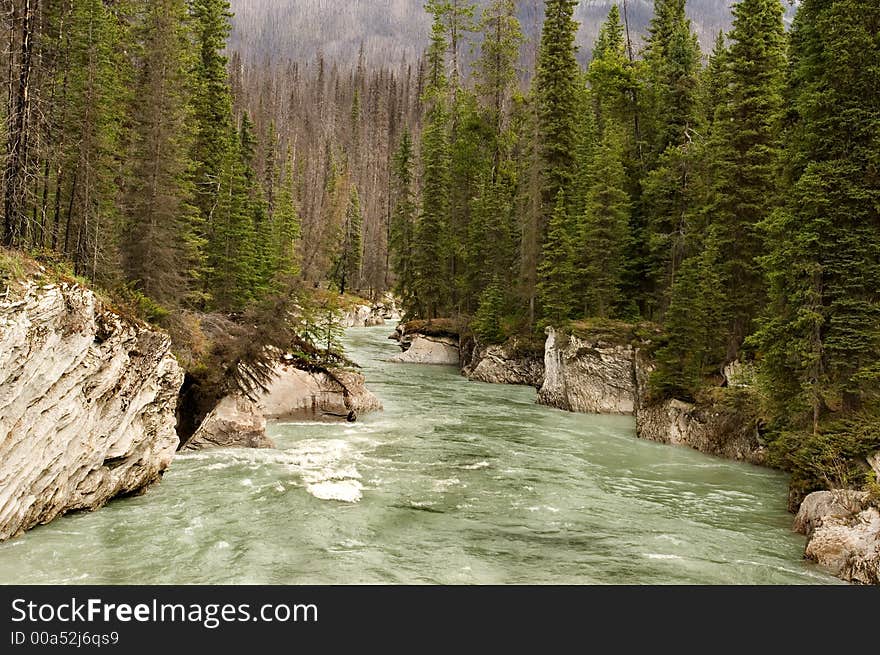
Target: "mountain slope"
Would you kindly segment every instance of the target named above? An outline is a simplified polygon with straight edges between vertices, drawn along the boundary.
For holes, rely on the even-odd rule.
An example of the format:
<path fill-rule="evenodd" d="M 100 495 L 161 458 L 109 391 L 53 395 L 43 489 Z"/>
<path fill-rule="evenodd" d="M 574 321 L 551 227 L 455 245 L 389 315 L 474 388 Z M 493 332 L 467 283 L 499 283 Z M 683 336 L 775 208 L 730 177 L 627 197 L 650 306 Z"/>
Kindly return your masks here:
<path fill-rule="evenodd" d="M 236 15 L 231 43 L 232 50 L 240 50 L 247 59 L 263 60 L 268 57 L 312 62 L 320 52 L 329 61 L 348 66 L 356 62 L 362 44 L 368 62 L 390 65 L 417 59 L 426 45 L 431 20 L 423 8 L 425 0 L 257 0 L 230 0 Z M 688 12 L 705 50 L 709 49 L 718 31 L 730 29 L 732 0 L 688 0 Z M 587 59 L 599 27 L 614 2 L 610 0 L 581 0 L 575 15 L 581 26 L 578 39 L 583 60 Z M 519 0 L 520 20 L 530 41 L 526 49 L 527 60 L 534 52 L 539 39 L 543 13 L 544 0 Z M 653 12 L 653 0 L 627 0 L 627 12 L 634 41 L 643 34 Z M 486 6 L 490 0 L 475 0 L 478 7 Z"/>

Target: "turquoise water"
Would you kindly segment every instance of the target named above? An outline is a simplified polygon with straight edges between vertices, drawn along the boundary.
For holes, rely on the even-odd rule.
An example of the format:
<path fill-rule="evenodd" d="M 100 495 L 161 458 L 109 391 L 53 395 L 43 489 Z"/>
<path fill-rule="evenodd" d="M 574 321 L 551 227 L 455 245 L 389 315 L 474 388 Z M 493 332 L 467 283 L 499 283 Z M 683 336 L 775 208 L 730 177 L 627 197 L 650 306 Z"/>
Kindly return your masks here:
<path fill-rule="evenodd" d="M 370 388 L 382 399 L 386 409 L 355 424 L 277 424 L 270 429 L 278 451 L 221 451 L 179 456 L 161 484 L 144 496 L 116 501 L 96 513 L 71 515 L 0 546 L 0 581 L 7 583 L 176 584 L 180 583 L 327 584 L 371 583 L 788 584 L 838 582 L 802 559 L 804 539 L 791 531 L 792 517 L 785 510 L 786 478 L 776 472 L 636 439 L 632 418 L 576 415 L 536 406 L 534 389 L 469 383 L 451 368 L 388 364 L 384 360 L 398 352 L 385 327 L 348 331 L 348 354 L 363 366 Z"/>

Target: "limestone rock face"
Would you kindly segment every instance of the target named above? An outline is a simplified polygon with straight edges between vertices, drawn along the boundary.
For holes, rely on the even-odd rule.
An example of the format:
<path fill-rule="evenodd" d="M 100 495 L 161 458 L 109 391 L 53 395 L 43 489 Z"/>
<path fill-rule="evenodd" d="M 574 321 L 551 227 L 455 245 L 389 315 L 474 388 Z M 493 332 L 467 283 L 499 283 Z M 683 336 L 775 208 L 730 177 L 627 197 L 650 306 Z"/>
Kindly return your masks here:
<path fill-rule="evenodd" d="M 183 451 L 198 451 L 216 448 L 275 448 L 274 444 L 266 434 L 267 421 L 253 401 L 241 395 L 232 395 L 225 398 L 210 412 L 194 435 L 184 446 Z"/>
<path fill-rule="evenodd" d="M 105 307 L 93 292 L 72 283 L 28 287 L 22 301 L 0 303 L 0 540 L 11 538 L 37 525 L 46 523 L 71 510 L 97 510 L 114 497 L 140 492 L 156 482 L 171 462 L 178 446 L 175 411 L 184 374 L 170 350 L 170 338 L 144 325 L 124 318 Z"/>
<path fill-rule="evenodd" d="M 661 403 L 646 404 L 638 410 L 637 430 L 639 438 L 666 444 L 687 446 L 708 454 L 758 464 L 765 463 L 766 451 L 759 441 L 756 422 L 749 412 L 732 410 L 710 404 L 695 405 L 678 400 L 669 400 Z"/>
<path fill-rule="evenodd" d="M 315 420 L 322 421 L 355 420 L 360 415 L 382 410 L 382 405 L 378 398 L 366 388 L 364 376 L 356 372 L 339 369 L 327 372 L 307 372 L 286 364 L 279 364 L 276 370 L 276 376 L 267 393 L 258 400 L 258 410 L 265 418 L 283 420 Z"/>
<path fill-rule="evenodd" d="M 637 347 L 629 343 L 615 343 L 601 339 L 586 339 L 573 335 L 566 335 L 548 327 L 545 354 L 545 373 L 543 385 L 539 392 L 539 403 L 573 412 L 587 413 L 632 415 L 636 413 L 645 390 L 650 372 L 650 364 Z"/>
<path fill-rule="evenodd" d="M 385 324 L 384 307 L 364 305 L 355 305 L 347 310 L 344 314 L 341 321 L 342 326 L 346 328 L 358 328 L 380 326 Z"/>
<path fill-rule="evenodd" d="M 411 334 L 406 336 L 406 341 L 401 341 L 402 346 L 406 343 L 406 350 L 401 354 L 391 358 L 390 361 L 396 363 L 428 364 L 435 365 L 460 366 L 460 350 L 457 338 L 442 336 L 431 336 L 419 334 Z"/>
<path fill-rule="evenodd" d="M 878 481 L 880 481 L 880 451 L 879 451 L 868 457 L 868 463 L 871 467 L 875 474 Z"/>
<path fill-rule="evenodd" d="M 466 354 L 462 352 L 462 372 L 469 380 L 494 384 L 524 385 L 539 388 L 543 385 L 545 368 L 543 354 L 520 352 L 516 342 L 512 341 L 501 345 L 482 345 L 473 342 L 472 349 Z"/>
<path fill-rule="evenodd" d="M 868 494 L 850 491 L 825 491 L 812 494 L 806 498 L 797 517 L 795 527 L 809 536 L 804 555 L 829 570 L 834 575 L 849 582 L 860 584 L 880 584 L 880 510 L 871 503 Z"/>

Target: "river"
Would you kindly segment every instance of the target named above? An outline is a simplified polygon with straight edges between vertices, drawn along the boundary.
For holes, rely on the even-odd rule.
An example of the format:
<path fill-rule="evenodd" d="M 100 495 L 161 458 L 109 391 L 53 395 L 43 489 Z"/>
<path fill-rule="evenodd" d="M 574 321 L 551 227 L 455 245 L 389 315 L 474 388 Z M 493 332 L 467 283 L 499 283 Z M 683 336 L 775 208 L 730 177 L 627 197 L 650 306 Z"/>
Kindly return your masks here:
<path fill-rule="evenodd" d="M 785 511 L 786 477 L 776 472 L 636 439 L 633 418 L 576 415 L 536 406 L 534 389 L 467 382 L 452 368 L 386 363 L 398 348 L 388 338 L 390 327 L 349 330 L 346 339 L 349 356 L 363 366 L 370 387 L 383 401 L 386 409 L 355 424 L 276 424 L 269 429 L 279 451 L 219 451 L 179 456 L 161 483 L 143 496 L 115 501 L 97 512 L 70 515 L 0 546 L 0 579 L 3 583 L 76 584 L 344 584 L 355 583 L 464 584 L 813 584 L 838 582 L 801 558 L 805 540 L 791 531 L 792 517 Z"/>

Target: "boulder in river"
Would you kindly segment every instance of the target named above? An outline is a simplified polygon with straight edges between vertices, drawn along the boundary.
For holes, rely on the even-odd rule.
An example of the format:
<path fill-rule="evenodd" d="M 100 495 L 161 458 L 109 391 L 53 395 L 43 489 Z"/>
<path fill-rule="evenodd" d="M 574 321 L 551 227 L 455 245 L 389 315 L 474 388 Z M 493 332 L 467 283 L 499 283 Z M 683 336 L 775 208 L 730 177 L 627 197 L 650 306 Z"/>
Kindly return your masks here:
<path fill-rule="evenodd" d="M 843 490 L 815 492 L 805 499 L 796 519 L 795 528 L 809 537 L 805 550 L 805 556 L 821 565 L 834 575 L 851 583 L 880 585 L 880 510 L 867 493 Z"/>
<path fill-rule="evenodd" d="M 341 369 L 305 371 L 290 364 L 281 363 L 276 367 L 275 376 L 266 393 L 259 399 L 258 406 L 259 410 L 265 418 L 281 420 L 354 421 L 361 415 L 382 410 L 382 405 L 378 398 L 366 388 L 364 376 L 357 372 Z"/>
<path fill-rule="evenodd" d="M 452 321 L 445 319 L 436 319 L 432 321 L 416 321 L 399 325 L 391 338 L 398 341 L 403 351 L 400 355 L 391 358 L 390 362 L 401 363 L 460 366 L 460 340 L 458 328 Z"/>
<path fill-rule="evenodd" d="M 139 493 L 157 481 L 170 464 L 178 446 L 175 411 L 184 373 L 171 353 L 170 337 L 137 321 L 122 316 L 105 305 L 92 291 L 71 283 L 28 285 L 20 300 L 0 302 L 0 540 L 7 539 L 73 510 L 96 510 L 117 496 Z"/>
<path fill-rule="evenodd" d="M 186 451 L 198 451 L 216 448 L 275 448 L 274 442 L 266 435 L 267 421 L 255 403 L 242 395 L 236 394 L 225 397 L 204 420 L 197 431 L 181 450 Z"/>

